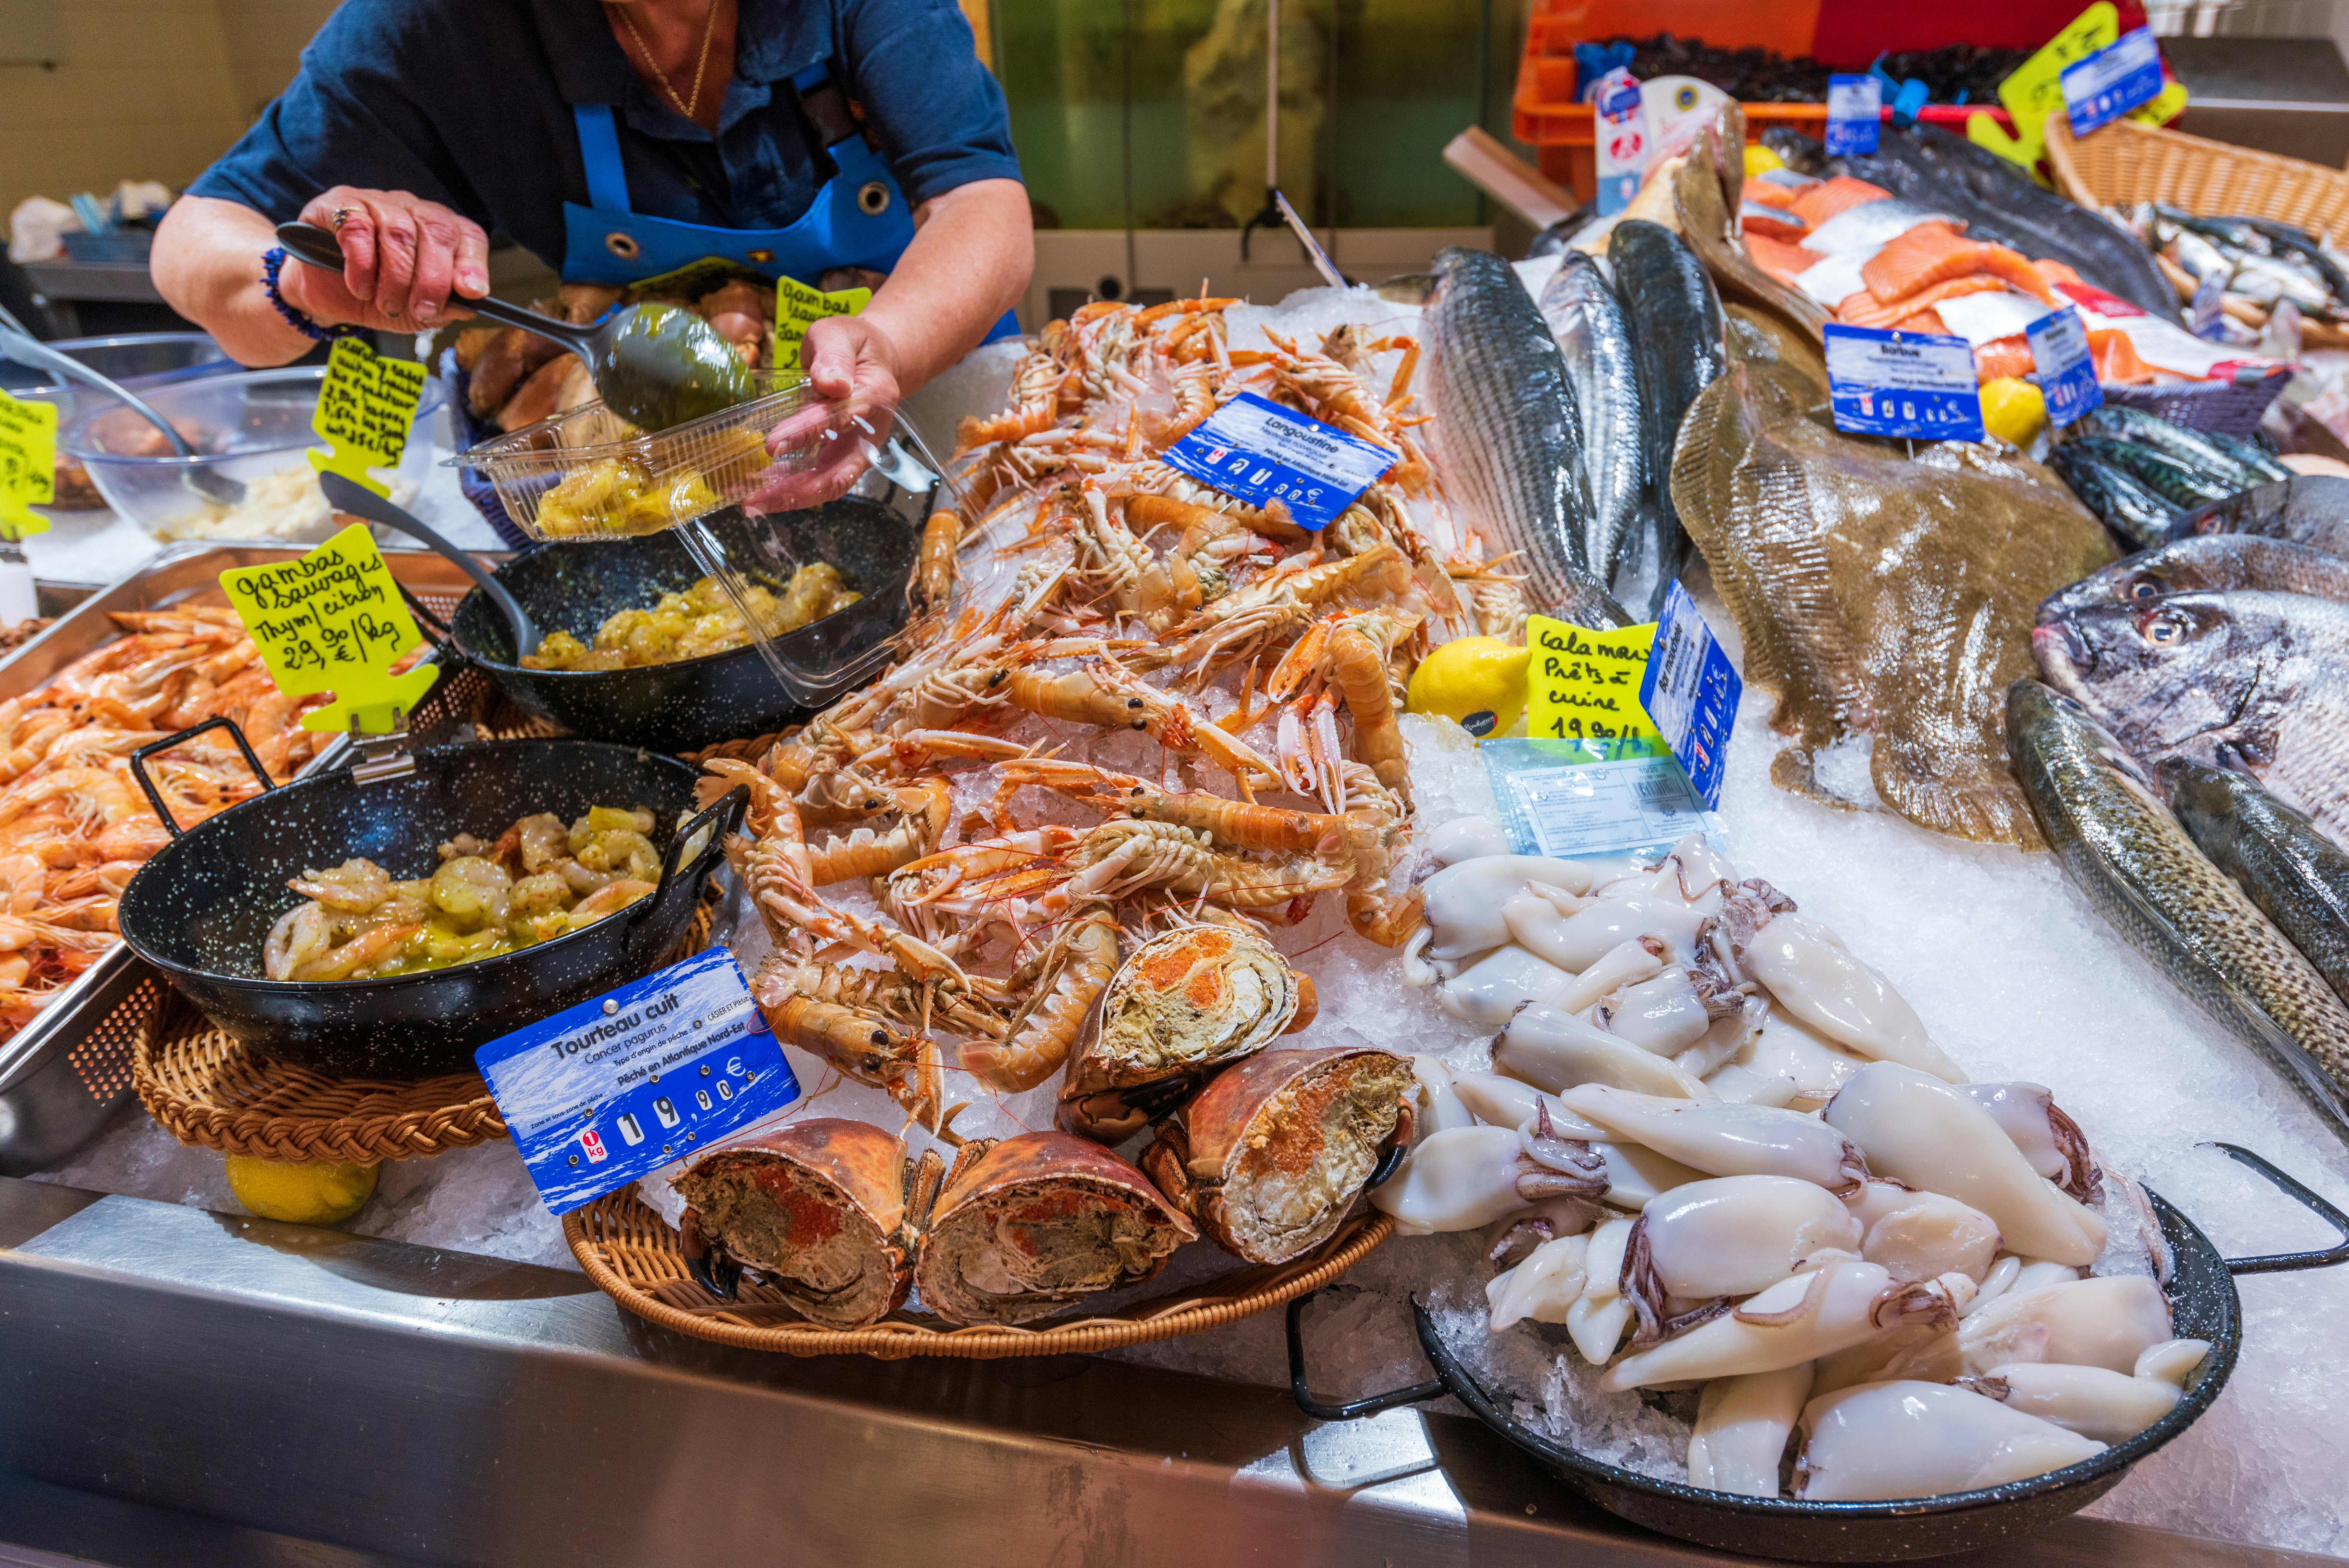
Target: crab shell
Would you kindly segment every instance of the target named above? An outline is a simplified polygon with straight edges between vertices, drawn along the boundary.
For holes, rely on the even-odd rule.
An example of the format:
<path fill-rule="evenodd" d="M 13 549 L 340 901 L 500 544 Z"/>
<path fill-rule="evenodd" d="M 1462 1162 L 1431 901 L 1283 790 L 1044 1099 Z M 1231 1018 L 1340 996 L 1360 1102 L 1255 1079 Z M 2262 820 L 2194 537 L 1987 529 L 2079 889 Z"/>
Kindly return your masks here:
<path fill-rule="evenodd" d="M 1110 1144 L 1129 1137 L 1219 1069 L 1259 1051 L 1296 1023 L 1305 983 L 1267 940 L 1253 931 L 1217 924 L 1177 928 L 1142 945 L 1126 959 L 1105 993 L 1100 1032 L 1071 1061 L 1060 1098 L 1059 1120 L 1062 1128 Z"/>
<path fill-rule="evenodd" d="M 701 1231 L 738 1262 L 757 1269 L 809 1320 L 836 1329 L 874 1323 L 905 1302 L 911 1284 L 912 1227 L 908 1222 L 908 1189 L 914 1173 L 897 1139 L 867 1123 L 842 1118 L 813 1118 L 709 1153 L 677 1179 L 676 1188 L 691 1206 Z"/>
<path fill-rule="evenodd" d="M 1411 1060 L 1383 1050 L 1343 1047 L 1265 1051 L 1218 1076 L 1161 1128 L 1142 1163 L 1163 1189 L 1224 1249 L 1254 1263 L 1279 1263 L 1299 1256 L 1329 1238 L 1390 1153 L 1409 1147 L 1413 1124 L 1410 1099 L 1416 1085 Z"/>
<path fill-rule="evenodd" d="M 1197 1239 L 1197 1231 L 1136 1167 L 1098 1144 L 1061 1132 L 1039 1130 L 988 1146 L 968 1145 L 938 1194 L 921 1238 L 913 1274 L 924 1304 L 948 1322 L 1014 1324 L 1041 1317 L 1093 1293 L 1154 1277 L 1179 1245 Z"/>

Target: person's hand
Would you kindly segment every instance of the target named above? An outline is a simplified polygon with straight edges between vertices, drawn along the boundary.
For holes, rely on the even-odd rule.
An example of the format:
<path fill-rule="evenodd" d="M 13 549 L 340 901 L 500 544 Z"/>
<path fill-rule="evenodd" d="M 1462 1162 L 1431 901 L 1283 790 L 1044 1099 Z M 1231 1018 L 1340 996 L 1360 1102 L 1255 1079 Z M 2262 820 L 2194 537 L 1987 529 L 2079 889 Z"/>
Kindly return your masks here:
<path fill-rule="evenodd" d="M 324 326 L 347 325 L 398 332 L 429 330 L 447 320 L 469 317 L 462 302 L 488 293 L 487 237 L 480 226 L 446 207 L 407 193 L 336 186 L 315 198 L 302 210 L 301 220 L 336 233 L 346 264 L 340 275 L 304 264 L 289 263 L 280 273 L 279 290 L 287 304 Z"/>
<path fill-rule="evenodd" d="M 812 324 L 802 346 L 802 359 L 814 400 L 779 422 L 767 435 L 766 450 L 779 461 L 741 504 L 754 514 L 814 507 L 847 493 L 871 466 L 874 449 L 890 437 L 898 392 L 895 349 L 880 327 L 855 317 L 824 317 Z"/>

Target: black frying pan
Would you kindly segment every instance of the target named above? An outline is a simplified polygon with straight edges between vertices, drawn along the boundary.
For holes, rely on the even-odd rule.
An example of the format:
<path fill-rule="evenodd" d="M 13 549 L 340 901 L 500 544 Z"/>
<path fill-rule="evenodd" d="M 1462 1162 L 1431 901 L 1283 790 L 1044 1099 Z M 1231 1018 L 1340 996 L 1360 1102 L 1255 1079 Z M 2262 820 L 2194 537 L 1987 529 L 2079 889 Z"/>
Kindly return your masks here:
<path fill-rule="evenodd" d="M 845 496 L 818 508 L 750 520 L 734 509 L 707 520 L 731 560 L 781 559 L 794 566 L 829 560 L 864 597 L 857 603 L 777 640 L 786 661 L 796 670 L 833 672 L 793 691 L 780 684 L 755 646 L 657 666 L 607 671 L 533 670 L 518 666 L 511 626 L 479 589 L 468 594 L 452 618 L 452 642 L 518 707 L 580 736 L 672 752 L 689 752 L 729 739 L 772 732 L 805 716 L 805 705 L 829 700 L 870 669 L 865 660 L 905 622 L 906 587 L 919 544 L 916 530 L 903 515 L 873 501 Z M 543 633 L 561 628 L 591 644 L 598 626 L 619 610 L 650 608 L 664 593 L 685 590 L 705 574 L 673 530 L 635 537 L 540 545 L 512 558 L 494 574 Z"/>
<path fill-rule="evenodd" d="M 219 1026 L 264 1054 L 335 1075 L 412 1079 L 470 1069 L 478 1045 L 649 972 L 678 941 L 748 799 L 740 789 L 669 833 L 694 801 L 696 769 L 645 750 L 572 740 L 522 740 L 419 753 L 413 774 L 361 785 L 347 768 L 271 788 L 182 832 L 146 774 L 145 759 L 204 731 L 226 725 L 259 775 L 259 763 L 232 722 L 217 718 L 134 753 L 132 769 L 173 838 L 132 877 L 118 906 L 121 937 Z M 265 978 L 263 944 L 275 919 L 301 901 L 286 879 L 359 856 L 383 865 L 395 879 L 425 875 L 437 864 L 436 846 L 461 830 L 490 839 L 522 815 L 549 811 L 571 821 L 595 805 L 653 809 L 655 843 L 668 840 L 656 893 L 591 926 L 512 953 L 442 970 L 378 980 L 293 982 Z M 689 861 L 682 852 L 702 828 L 710 829 Z"/>
<path fill-rule="evenodd" d="M 2076 1465 L 1992 1488 L 1913 1500 L 1862 1502 L 1812 1502 L 1729 1494 L 1660 1480 L 1594 1459 L 1525 1427 L 1475 1379 L 1444 1343 L 1431 1315 L 1413 1298 L 1420 1344 L 1438 1376 L 1433 1381 L 1336 1406 L 1310 1393 L 1302 1342 L 1302 1310 L 1310 1294 L 1289 1303 L 1288 1331 L 1293 1397 L 1308 1416 L 1329 1420 L 1358 1419 L 1405 1404 L 1453 1396 L 1494 1432 L 1543 1461 L 1572 1490 L 1613 1513 L 1668 1535 L 1733 1552 L 1810 1562 L 1905 1562 L 1961 1552 L 2041 1529 L 2085 1507 L 2118 1484 L 2131 1466 L 2182 1432 L 2213 1403 L 2239 1357 L 2243 1324 L 2233 1274 L 2298 1271 L 2349 1262 L 2349 1217 L 2256 1154 L 2224 1143 L 2214 1145 L 2260 1173 L 2338 1229 L 2342 1240 L 2325 1251 L 2234 1260 L 2223 1259 L 2196 1225 L 2157 1194 L 2148 1194 L 2175 1256 L 2175 1272 L 2167 1286 L 2177 1336 L 2208 1340 L 2212 1348 L 2188 1380 L 2184 1396 L 2167 1416 L 2142 1433 Z"/>

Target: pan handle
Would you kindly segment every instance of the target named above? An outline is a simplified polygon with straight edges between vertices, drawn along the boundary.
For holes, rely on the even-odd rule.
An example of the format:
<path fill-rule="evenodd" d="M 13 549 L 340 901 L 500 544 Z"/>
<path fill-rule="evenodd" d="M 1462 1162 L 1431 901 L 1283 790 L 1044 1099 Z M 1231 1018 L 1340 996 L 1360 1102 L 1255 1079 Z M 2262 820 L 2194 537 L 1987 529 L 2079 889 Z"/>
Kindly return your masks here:
<path fill-rule="evenodd" d="M 1319 1293 L 1316 1290 L 1290 1301 L 1286 1314 L 1288 1362 L 1293 1399 L 1306 1415 L 1323 1420 L 1350 1420 L 1366 1417 L 1394 1407 L 1445 1396 L 1449 1391 L 1447 1385 L 1440 1379 L 1367 1397 L 1342 1405 L 1321 1402 L 1310 1390 L 1303 1345 L 1302 1316 L 1306 1305 Z"/>
<path fill-rule="evenodd" d="M 716 802 L 695 815 L 676 835 L 665 858 L 661 877 L 651 898 L 638 898 L 627 919 L 634 924 L 660 902 L 674 877 L 684 874 L 684 849 L 706 826 L 716 839 L 739 828 L 750 800 L 748 785 L 737 784 Z"/>
<path fill-rule="evenodd" d="M 264 793 L 277 787 L 237 724 L 228 716 L 217 716 L 134 751 L 129 759 L 129 768 L 161 823 L 174 839 L 184 832 L 173 817 L 160 791 L 148 774 L 145 765 L 148 757 L 169 751 L 208 731 L 225 726 Z"/>
<path fill-rule="evenodd" d="M 2209 1142 L 2197 1147 L 2215 1147 L 2251 1168 L 2336 1229 L 2340 1239 L 2330 1248 L 2302 1252 L 2221 1260 L 2231 1274 L 2294 1272 L 2349 1263 L 2349 1215 L 2256 1153 L 2225 1142 Z"/>

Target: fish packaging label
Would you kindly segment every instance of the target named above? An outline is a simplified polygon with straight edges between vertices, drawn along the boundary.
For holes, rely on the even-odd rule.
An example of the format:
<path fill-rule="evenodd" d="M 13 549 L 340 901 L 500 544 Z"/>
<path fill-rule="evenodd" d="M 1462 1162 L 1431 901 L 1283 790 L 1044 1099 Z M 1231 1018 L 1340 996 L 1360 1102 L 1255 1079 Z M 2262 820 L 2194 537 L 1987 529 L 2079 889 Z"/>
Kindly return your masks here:
<path fill-rule="evenodd" d="M 1649 161 L 1648 125 L 1641 86 L 1628 69 L 1619 67 L 1605 74 L 1590 91 L 1594 112 L 1596 184 L 1596 212 L 1603 217 L 1624 210 L 1636 194 Z"/>
<path fill-rule="evenodd" d="M 1725 753 L 1742 695 L 1742 680 L 1692 600 L 1676 580 L 1672 585 L 1655 632 L 1639 701 L 1707 806 L 1717 810 L 1725 770 Z"/>
<path fill-rule="evenodd" d="M 548 1210 L 562 1215 L 796 1101 L 800 1087 L 751 995 L 740 966 L 724 946 L 712 946 L 693 957 L 492 1042 L 476 1052 L 477 1063 Z"/>
<path fill-rule="evenodd" d="M 2161 95 L 2164 83 L 2161 57 L 2149 26 L 2127 31 L 2112 44 L 2064 68 L 2060 82 L 2072 135 L 2083 136 Z"/>
<path fill-rule="evenodd" d="M 1831 75 L 1827 98 L 1828 114 L 1826 150 L 1830 156 L 1876 153 L 1879 144 L 1882 79 L 1871 75 Z"/>
<path fill-rule="evenodd" d="M 1845 432 L 1926 440 L 1982 440 L 1985 434 L 1972 350 L 1963 337 L 1829 324 L 1824 328 L 1834 423 Z"/>
<path fill-rule="evenodd" d="M 1656 741 L 1630 741 L 1567 742 L 1530 740 L 1487 742 L 1479 745 L 1512 847 L 1522 853 L 1562 858 L 1669 845 L 1691 832 L 1709 832 L 1709 814 L 1674 756 L 1627 754 L 1657 746 Z M 1614 754 L 1616 760 L 1580 762 L 1568 760 L 1598 753 Z"/>
<path fill-rule="evenodd" d="M 1163 461 L 1220 492 L 1259 507 L 1278 501 L 1298 525 L 1316 531 L 1332 521 L 1400 459 L 1398 453 L 1245 391 L 1220 407 L 1164 452 Z"/>
<path fill-rule="evenodd" d="M 2054 426 L 2065 425 L 2104 404 L 2081 315 L 2076 307 L 2067 307 L 2044 315 L 2026 328 L 2026 337 L 2033 354 L 2049 420 Z"/>

